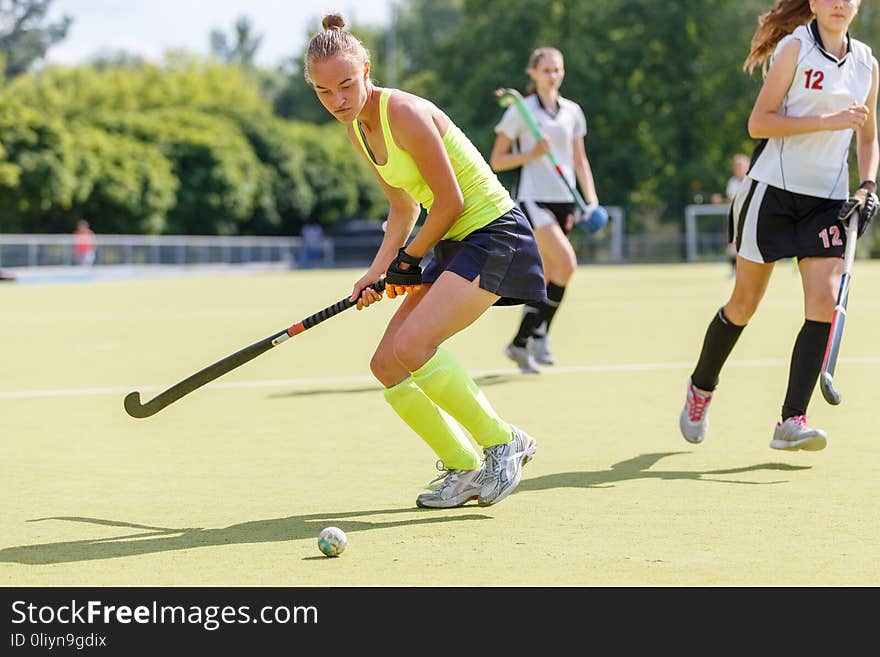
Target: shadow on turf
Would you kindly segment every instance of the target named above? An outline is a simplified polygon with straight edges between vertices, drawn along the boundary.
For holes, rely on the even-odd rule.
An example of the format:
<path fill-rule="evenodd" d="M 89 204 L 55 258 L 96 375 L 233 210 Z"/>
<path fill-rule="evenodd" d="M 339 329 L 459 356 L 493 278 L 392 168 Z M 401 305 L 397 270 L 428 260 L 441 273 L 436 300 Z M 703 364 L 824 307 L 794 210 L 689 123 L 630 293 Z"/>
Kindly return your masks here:
<path fill-rule="evenodd" d="M 373 384 L 347 388 L 334 387 L 328 388 L 313 388 L 279 393 L 268 395 L 269 398 L 291 398 L 309 396 L 335 394 L 346 394 L 372 392 L 382 392 L 382 387 L 377 383 Z M 519 374 L 490 374 L 486 375 L 474 377 L 475 382 L 481 387 L 513 382 L 518 382 L 527 381 L 529 377 L 524 377 Z"/>
<path fill-rule="evenodd" d="M 108 559 L 211 546 L 312 539 L 331 521 L 343 519 L 346 533 L 413 525 L 490 519 L 482 514 L 438 516 L 436 511 L 426 511 L 410 508 L 396 508 L 346 513 L 316 514 L 247 522 L 220 529 L 185 528 L 167 528 L 94 518 L 65 516 L 34 519 L 29 522 L 54 520 L 142 530 L 138 533 L 106 538 L 11 547 L 0 550 L 0 562 L 39 565 Z M 521 480 L 517 492 L 562 488 L 606 487 L 617 483 L 640 479 L 689 480 L 750 485 L 783 484 L 785 480 L 762 482 L 721 478 L 717 476 L 763 471 L 789 472 L 810 469 L 810 467 L 783 463 L 763 463 L 742 467 L 700 471 L 650 469 L 664 458 L 689 452 L 647 453 L 615 464 L 609 470 L 556 473 Z M 357 517 L 400 513 L 418 513 L 420 517 L 408 520 L 375 522 L 352 519 Z"/>
<path fill-rule="evenodd" d="M 397 508 L 346 513 L 315 514 L 246 522 L 219 529 L 157 527 L 113 520 L 71 516 L 40 518 L 28 522 L 56 520 L 132 529 L 145 531 L 113 537 L 11 547 L 0 550 L 0 562 L 41 565 L 130 557 L 140 555 L 213 546 L 287 541 L 302 539 L 316 539 L 320 531 L 334 521 L 344 519 L 345 534 L 378 529 L 451 522 L 484 520 L 492 517 L 478 514 L 439 516 L 436 511 L 411 508 Z M 365 521 L 352 519 L 357 517 L 400 513 L 419 514 L 419 518 L 397 521 Z"/>
<path fill-rule="evenodd" d="M 766 482 L 716 478 L 717 475 L 730 475 L 768 470 L 788 472 L 808 469 L 812 467 L 782 463 L 763 463 L 735 468 L 700 471 L 676 470 L 650 470 L 653 466 L 666 457 L 689 453 L 687 452 L 669 452 L 644 454 L 612 465 L 609 470 L 556 473 L 522 480 L 517 490 L 540 490 L 556 488 L 577 488 L 606 487 L 616 483 L 639 479 L 689 480 L 750 485 L 763 485 L 783 483 L 787 480 L 778 480 Z"/>

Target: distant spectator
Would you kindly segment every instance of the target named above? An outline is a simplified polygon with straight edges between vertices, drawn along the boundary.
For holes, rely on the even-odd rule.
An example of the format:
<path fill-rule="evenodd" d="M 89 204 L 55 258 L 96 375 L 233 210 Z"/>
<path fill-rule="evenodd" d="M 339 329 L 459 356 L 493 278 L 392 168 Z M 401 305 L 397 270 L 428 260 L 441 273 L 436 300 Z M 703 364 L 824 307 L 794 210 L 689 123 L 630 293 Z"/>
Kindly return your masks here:
<path fill-rule="evenodd" d="M 324 256 L 324 239 L 323 230 L 320 224 L 312 222 L 304 225 L 301 230 L 301 237 L 303 241 L 303 268 L 315 268 L 322 264 Z"/>
<path fill-rule="evenodd" d="M 74 260 L 75 264 L 83 266 L 90 266 L 94 264 L 96 252 L 95 239 L 95 234 L 90 228 L 89 224 L 85 219 L 80 219 L 74 232 Z"/>
<path fill-rule="evenodd" d="M 728 180 L 726 188 L 726 195 L 728 202 L 731 202 L 739 189 L 748 171 L 750 161 L 747 155 L 741 153 L 735 155 L 732 162 L 733 170 L 733 174 Z"/>
<path fill-rule="evenodd" d="M 740 153 L 734 156 L 732 162 L 733 174 L 729 179 L 727 183 L 726 190 L 727 202 L 732 203 L 735 196 L 740 189 L 747 174 L 750 164 L 750 160 L 747 155 Z M 731 277 L 735 277 L 736 271 L 737 249 L 734 241 L 730 241 L 727 248 L 727 255 L 731 268 Z M 732 238 L 732 229 L 729 229 L 728 233 Z"/>

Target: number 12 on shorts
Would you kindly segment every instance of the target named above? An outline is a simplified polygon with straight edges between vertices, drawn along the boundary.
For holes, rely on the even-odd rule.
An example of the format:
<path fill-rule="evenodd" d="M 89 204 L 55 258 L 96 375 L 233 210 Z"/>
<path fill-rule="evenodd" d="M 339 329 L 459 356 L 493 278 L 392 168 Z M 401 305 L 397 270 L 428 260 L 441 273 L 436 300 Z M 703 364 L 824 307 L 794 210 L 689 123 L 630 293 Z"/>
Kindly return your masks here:
<path fill-rule="evenodd" d="M 840 236 L 840 230 L 838 226 L 834 225 L 824 229 L 818 234 L 823 244 L 823 247 L 827 249 L 833 246 L 842 246 L 843 242 Z"/>

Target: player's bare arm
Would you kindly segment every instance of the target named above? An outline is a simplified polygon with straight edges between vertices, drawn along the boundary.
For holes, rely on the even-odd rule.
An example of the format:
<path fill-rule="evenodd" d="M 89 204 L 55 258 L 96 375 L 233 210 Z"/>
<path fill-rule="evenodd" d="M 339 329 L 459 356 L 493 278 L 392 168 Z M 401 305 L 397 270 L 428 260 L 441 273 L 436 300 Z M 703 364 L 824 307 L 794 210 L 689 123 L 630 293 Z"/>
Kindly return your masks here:
<path fill-rule="evenodd" d="M 574 166 L 577 179 L 583 193 L 584 200 L 589 204 L 599 204 L 597 192 L 596 192 L 594 179 L 587 155 L 583 138 L 575 138 L 573 142 Z"/>
<path fill-rule="evenodd" d="M 411 156 L 434 197 L 434 202 L 421 229 L 406 249 L 410 255 L 421 257 L 439 241 L 465 209 L 463 196 L 441 138 L 449 125 L 449 119 L 432 104 L 407 94 L 394 94 L 389 102 L 388 115 L 394 137 L 398 145 Z"/>
<path fill-rule="evenodd" d="M 872 75 L 872 82 L 866 102 L 868 110 L 868 117 L 856 134 L 856 150 L 860 181 L 876 181 L 877 172 L 880 165 L 880 147 L 878 147 L 877 122 L 876 116 L 878 89 L 878 80 L 880 76 L 877 58 L 873 58 Z"/>
<path fill-rule="evenodd" d="M 405 244 L 411 233 L 420 213 L 420 205 L 404 190 L 388 185 L 377 171 L 374 164 L 363 151 L 354 133 L 353 123 L 348 130 L 348 136 L 355 148 L 369 164 L 390 203 L 385 232 L 382 242 L 367 272 L 355 284 L 350 298 L 357 301 L 357 309 L 359 310 L 381 299 L 381 295 L 368 287 L 381 277 L 397 254 L 399 248 Z"/>
<path fill-rule="evenodd" d="M 498 132 L 490 155 L 489 164 L 494 171 L 504 171 L 518 168 L 545 155 L 550 150 L 550 143 L 546 137 L 539 141 L 534 148 L 528 151 L 516 153 L 512 152 L 513 141 L 503 132 Z"/>

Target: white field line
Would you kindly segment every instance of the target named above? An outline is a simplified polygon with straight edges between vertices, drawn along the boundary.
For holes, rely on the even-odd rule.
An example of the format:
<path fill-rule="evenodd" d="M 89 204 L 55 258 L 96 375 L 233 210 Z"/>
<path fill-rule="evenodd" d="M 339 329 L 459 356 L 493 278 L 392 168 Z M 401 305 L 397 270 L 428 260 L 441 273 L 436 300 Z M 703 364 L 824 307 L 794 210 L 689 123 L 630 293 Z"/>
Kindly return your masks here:
<path fill-rule="evenodd" d="M 324 377 L 228 382 L 213 382 L 203 387 L 218 389 L 281 387 L 374 383 L 378 389 L 379 385 L 371 375 L 354 375 L 352 376 Z M 171 386 L 175 382 L 171 382 L 164 386 L 104 387 L 0 392 L 0 400 L 9 399 L 24 399 L 54 397 L 66 397 L 125 394 L 133 390 L 148 391 L 159 391 Z M 669 362 L 667 363 L 640 363 L 561 367 L 555 366 L 541 369 L 541 374 L 546 375 L 640 371 L 654 371 L 693 368 L 694 362 Z M 734 361 L 726 363 L 725 367 L 774 367 L 789 364 L 789 359 L 754 360 Z M 519 371 L 514 369 L 471 371 L 473 377 L 520 375 Z M 838 359 L 840 364 L 880 364 L 880 357 L 851 357 Z"/>

